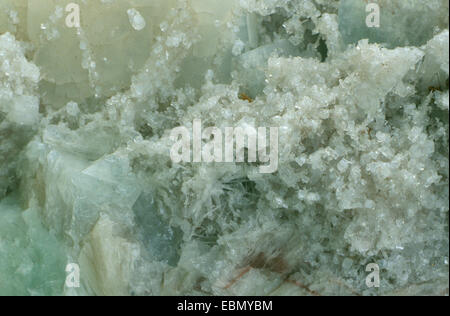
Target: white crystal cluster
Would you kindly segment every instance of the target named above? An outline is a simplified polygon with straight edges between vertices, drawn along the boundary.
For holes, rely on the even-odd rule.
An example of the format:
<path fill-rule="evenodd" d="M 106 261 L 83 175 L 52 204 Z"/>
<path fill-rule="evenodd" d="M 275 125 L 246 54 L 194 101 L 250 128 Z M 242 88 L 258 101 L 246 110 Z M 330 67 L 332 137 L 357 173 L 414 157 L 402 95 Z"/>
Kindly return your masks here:
<path fill-rule="evenodd" d="M 39 121 L 39 98 L 36 93 L 38 83 L 40 75 L 38 67 L 27 60 L 25 56 L 25 46 L 16 41 L 14 37 L 9 32 L 0 36 L 0 145 L 0 159 L 1 163 L 0 172 L 0 197 L 3 197 L 9 186 L 13 184 L 16 179 L 15 171 L 17 167 L 17 157 L 19 153 L 27 143 L 31 139 Z"/>
<path fill-rule="evenodd" d="M 48 0 L 0 0 L 0 294 L 76 295 L 448 295 L 449 151 L 449 101 L 448 0 L 378 0 L 381 14 L 380 28 L 367 29 L 364 0 L 110 0 L 106 1 Z M 201 119 L 204 127 L 271 126 L 279 127 L 279 171 L 262 175 L 255 163 L 172 163 L 170 130 L 181 125 L 190 128 L 194 119 Z M 67 27 L 65 7 L 70 3 L 79 4 L 81 27 Z M 80 265 L 80 288 L 65 285 L 67 263 Z M 372 262 L 380 267 L 380 287 L 366 286 L 366 266 Z"/>

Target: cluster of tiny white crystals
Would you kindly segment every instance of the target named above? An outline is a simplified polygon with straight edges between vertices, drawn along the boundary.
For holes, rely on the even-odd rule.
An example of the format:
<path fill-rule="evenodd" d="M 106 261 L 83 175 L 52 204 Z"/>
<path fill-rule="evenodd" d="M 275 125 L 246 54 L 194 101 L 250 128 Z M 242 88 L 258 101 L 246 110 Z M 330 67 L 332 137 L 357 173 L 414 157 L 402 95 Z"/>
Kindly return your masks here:
<path fill-rule="evenodd" d="M 145 20 L 140 13 L 136 9 L 132 8 L 127 11 L 127 13 L 129 17 L 130 23 L 135 30 L 139 31 L 145 28 L 146 24 Z"/>
<path fill-rule="evenodd" d="M 39 99 L 36 94 L 36 90 L 40 75 L 39 69 L 25 58 L 25 46 L 15 40 L 14 36 L 9 33 L 0 35 L 0 163 L 0 198 L 4 197 L 8 187 L 16 183 L 15 170 L 17 166 L 17 156 L 22 149 L 31 138 L 39 120 Z"/>

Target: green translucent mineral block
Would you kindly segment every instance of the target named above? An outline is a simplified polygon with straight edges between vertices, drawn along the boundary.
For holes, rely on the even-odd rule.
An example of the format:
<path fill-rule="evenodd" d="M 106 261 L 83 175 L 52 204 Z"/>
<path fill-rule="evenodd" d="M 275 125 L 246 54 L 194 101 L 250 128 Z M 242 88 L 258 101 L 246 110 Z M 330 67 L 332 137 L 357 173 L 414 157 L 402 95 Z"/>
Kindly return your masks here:
<path fill-rule="evenodd" d="M 23 212 L 18 205 L 18 201 L 14 198 L 9 197 L 0 202 L 0 295 L 61 295 L 65 278 L 65 255 L 58 241 L 41 224 L 37 210 L 31 209 Z"/>
<path fill-rule="evenodd" d="M 436 24 L 441 29 L 447 28 L 448 22 L 448 1 L 444 0 L 434 0 L 423 2 L 412 0 L 380 0 L 376 1 L 350 0 L 341 0 L 339 8 L 339 29 L 346 44 L 356 43 L 362 39 L 369 39 L 369 42 L 386 44 L 387 47 L 392 47 L 416 45 L 422 45 L 432 38 L 436 31 Z M 372 12 L 367 5 L 373 3 L 378 4 L 379 8 L 379 27 L 371 27 L 366 24 L 366 19 Z"/>

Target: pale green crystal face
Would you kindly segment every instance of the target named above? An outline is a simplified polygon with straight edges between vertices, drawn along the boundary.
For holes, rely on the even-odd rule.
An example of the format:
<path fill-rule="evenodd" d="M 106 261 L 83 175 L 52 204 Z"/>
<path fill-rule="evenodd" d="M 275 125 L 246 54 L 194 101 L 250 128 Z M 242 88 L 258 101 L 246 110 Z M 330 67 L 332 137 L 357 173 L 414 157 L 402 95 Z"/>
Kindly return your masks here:
<path fill-rule="evenodd" d="M 12 196 L 4 199 L 0 203 L 0 238 L 1 242 L 0 273 L 0 295 L 60 295 L 64 285 L 65 271 L 65 255 L 61 243 L 43 227 L 36 209 L 31 209 L 24 212 L 18 204 L 16 197 Z"/>
<path fill-rule="evenodd" d="M 362 0 L 94 0 L 0 0 L 0 295 L 448 295 L 449 151 L 449 101 L 448 0 L 379 0 L 375 9 Z M 196 119 L 200 119 L 204 127 L 276 127 L 278 132 L 278 163 L 274 173 L 259 173 L 261 162 L 175 162 L 171 156 L 173 128 L 185 125 L 190 132 Z M 369 281 L 369 263 L 379 267 L 379 288 Z M 249 158 L 251 151 L 250 137 L 243 147 Z M 72 268 L 79 267 L 79 284 Z"/>

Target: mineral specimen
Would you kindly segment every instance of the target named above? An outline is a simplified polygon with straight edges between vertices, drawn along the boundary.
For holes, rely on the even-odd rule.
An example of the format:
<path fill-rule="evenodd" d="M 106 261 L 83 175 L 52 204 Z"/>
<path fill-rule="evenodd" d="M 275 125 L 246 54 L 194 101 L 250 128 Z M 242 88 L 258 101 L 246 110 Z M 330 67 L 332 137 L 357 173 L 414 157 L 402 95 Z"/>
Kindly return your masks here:
<path fill-rule="evenodd" d="M 0 295 L 448 295 L 449 267 L 449 86 L 448 0 L 99 0 L 0 0 Z M 181 126 L 190 131 L 197 119 L 206 127 L 276 127 L 278 131 L 278 165 L 275 173 L 260 173 L 260 162 L 173 162 L 171 130 Z M 369 2 L 376 4 L 370 14 L 379 14 L 379 25 L 367 23 Z M 379 283 L 367 280 L 372 267 L 377 267 Z M 251 148 L 247 141 L 245 156 Z"/>

